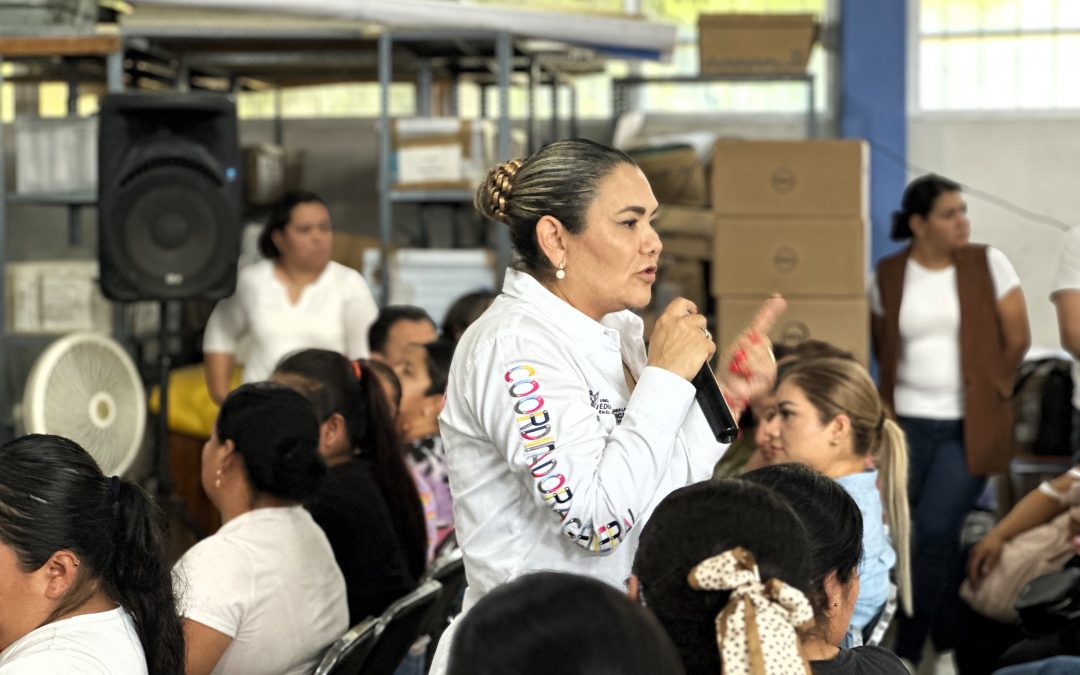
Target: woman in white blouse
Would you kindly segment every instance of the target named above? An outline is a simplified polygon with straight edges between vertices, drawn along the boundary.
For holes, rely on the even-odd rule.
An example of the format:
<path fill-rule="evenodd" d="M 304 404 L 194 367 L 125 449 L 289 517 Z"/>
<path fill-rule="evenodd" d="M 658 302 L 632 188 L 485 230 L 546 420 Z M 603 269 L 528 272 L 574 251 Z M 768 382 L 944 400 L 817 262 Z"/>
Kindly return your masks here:
<path fill-rule="evenodd" d="M 475 196 L 479 212 L 508 226 L 518 261 L 506 274 L 501 296 L 465 332 L 456 349 L 439 424 L 446 450 L 458 543 L 463 551 L 468 585 L 464 603 L 466 610 L 493 587 L 534 570 L 555 570 L 587 575 L 619 588 L 627 580 L 639 532 L 656 504 L 674 489 L 708 478 L 726 446 L 717 442 L 698 404 L 690 381 L 716 349 L 703 316 L 689 299 L 674 299 L 657 321 L 646 353 L 641 319 L 628 309 L 649 304 L 662 242 L 651 224 L 658 205 L 646 178 L 628 155 L 581 138 L 554 142 L 525 160 L 514 160 L 494 168 Z M 735 409 L 771 384 L 776 374 L 766 334 L 783 301 L 776 301 L 721 359 L 720 382 Z M 449 645 L 444 635 L 432 672 L 440 672 Z"/>
<path fill-rule="evenodd" d="M 306 675 L 314 670 L 325 649 L 348 630 L 348 613 L 345 583 L 325 534 L 299 502 L 311 493 L 327 469 L 318 453 L 319 426 L 311 404 L 302 395 L 280 384 L 261 383 L 242 385 L 224 400 L 212 438 L 204 445 L 202 457 L 202 485 L 222 516 L 222 528 L 190 549 L 175 566 L 174 575 L 186 639 L 187 675 L 267 673 Z"/>
<path fill-rule="evenodd" d="M 333 235 L 329 211 L 321 198 L 310 191 L 286 194 L 272 210 L 259 239 L 259 250 L 266 259 L 242 269 L 239 274 L 236 292 L 216 306 L 206 326 L 203 345 L 207 386 L 212 397 L 219 405 L 230 389 L 230 379 L 238 347 L 245 337 L 248 341 L 243 378 L 244 382 L 262 381 L 268 378 L 278 360 L 286 354 L 305 348 L 321 348 L 339 352 L 351 359 L 368 357 L 368 330 L 379 312 L 366 282 L 358 272 L 331 260 Z"/>

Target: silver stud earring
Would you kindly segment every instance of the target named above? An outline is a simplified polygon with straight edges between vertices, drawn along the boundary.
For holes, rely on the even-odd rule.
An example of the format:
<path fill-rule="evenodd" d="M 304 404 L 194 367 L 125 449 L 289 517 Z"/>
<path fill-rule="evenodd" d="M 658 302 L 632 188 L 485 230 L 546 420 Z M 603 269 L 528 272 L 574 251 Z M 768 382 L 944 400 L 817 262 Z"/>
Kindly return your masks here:
<path fill-rule="evenodd" d="M 559 264 L 555 274 L 556 279 L 561 280 L 566 279 L 565 264 L 565 260 Z"/>

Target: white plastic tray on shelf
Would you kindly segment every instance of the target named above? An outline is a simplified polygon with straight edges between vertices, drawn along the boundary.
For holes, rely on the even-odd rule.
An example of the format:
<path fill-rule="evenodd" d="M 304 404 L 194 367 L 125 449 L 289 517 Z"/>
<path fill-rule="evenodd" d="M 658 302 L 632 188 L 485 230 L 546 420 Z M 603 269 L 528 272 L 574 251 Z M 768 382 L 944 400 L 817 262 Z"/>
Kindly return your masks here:
<path fill-rule="evenodd" d="M 441 323 L 447 309 L 461 295 L 483 289 L 494 289 L 494 253 L 486 249 L 397 249 L 390 252 L 389 267 L 391 284 L 390 305 L 408 304 L 423 307 L 437 323 Z M 364 274 L 375 296 L 379 297 L 382 277 L 378 249 L 367 249 L 364 254 Z"/>

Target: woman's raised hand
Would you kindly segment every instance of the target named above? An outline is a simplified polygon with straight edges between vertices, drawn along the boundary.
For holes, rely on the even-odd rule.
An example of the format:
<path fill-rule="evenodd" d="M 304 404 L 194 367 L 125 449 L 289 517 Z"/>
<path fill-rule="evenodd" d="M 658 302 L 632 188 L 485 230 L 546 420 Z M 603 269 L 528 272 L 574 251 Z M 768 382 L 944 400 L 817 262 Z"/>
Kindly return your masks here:
<path fill-rule="evenodd" d="M 773 296 L 764 303 L 752 320 L 748 329 L 723 351 L 717 365 L 716 376 L 736 418 L 747 406 L 749 401 L 769 391 L 774 386 L 777 372 L 771 344 L 767 336 L 776 321 L 786 308 L 786 302 L 781 296 Z"/>
<path fill-rule="evenodd" d="M 713 354 L 716 348 L 711 335 L 706 328 L 706 318 L 699 313 L 695 304 L 686 298 L 677 298 L 670 303 L 656 320 L 650 339 L 648 358 L 648 365 L 658 367 L 672 372 L 690 381 L 697 373 L 701 367 Z"/>

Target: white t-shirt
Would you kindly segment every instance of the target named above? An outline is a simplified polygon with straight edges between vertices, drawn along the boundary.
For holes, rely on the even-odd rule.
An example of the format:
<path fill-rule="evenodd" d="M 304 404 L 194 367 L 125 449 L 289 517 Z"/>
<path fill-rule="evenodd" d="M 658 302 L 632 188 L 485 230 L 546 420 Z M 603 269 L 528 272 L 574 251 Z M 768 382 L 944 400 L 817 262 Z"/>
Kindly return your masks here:
<path fill-rule="evenodd" d="M 121 607 L 109 611 L 81 615 L 46 624 L 21 637 L 0 653 L 0 675 L 51 675 L 55 674 L 104 675 L 147 675 L 147 668 L 144 652 L 131 615 Z"/>
<path fill-rule="evenodd" d="M 193 546 L 179 561 L 173 571 L 181 615 L 233 638 L 213 671 L 213 675 L 310 675 L 327 648 L 349 628 L 345 583 L 325 534 L 302 506 L 254 509 L 225 523 L 215 534 Z"/>
<path fill-rule="evenodd" d="M 1067 291 L 1080 291 L 1080 227 L 1073 227 L 1065 236 L 1064 244 L 1059 257 L 1051 295 L 1051 300 L 1057 292 Z M 1073 401 L 1073 408 L 1080 410 L 1080 362 L 1074 359 L 1072 370 L 1072 376 L 1074 384 Z"/>
<path fill-rule="evenodd" d="M 909 257 L 906 268 L 899 316 L 900 350 L 894 393 L 895 412 L 902 416 L 935 419 L 960 419 L 965 414 L 959 340 L 960 310 L 956 286 L 956 271 L 954 265 L 941 269 L 928 269 Z M 996 297 L 999 300 L 1020 284 L 1019 278 L 1006 256 L 999 250 L 987 246 L 987 257 Z M 884 315 L 879 289 L 875 278 L 871 285 L 871 309 L 875 315 Z"/>
<path fill-rule="evenodd" d="M 203 345 L 204 352 L 235 354 L 240 340 L 247 335 L 250 341 L 243 377 L 244 383 L 267 379 L 281 357 L 301 349 L 320 348 L 336 351 L 352 359 L 368 356 L 368 329 L 378 315 L 378 308 L 363 277 L 355 270 L 331 261 L 315 281 L 303 289 L 296 304 L 290 303 L 287 290 L 275 274 L 273 260 L 263 260 L 239 271 L 236 291 L 232 296 L 219 302 L 210 317 L 205 330 Z"/>
<path fill-rule="evenodd" d="M 708 478 L 727 446 L 717 442 L 694 398 L 695 390 L 688 381 L 668 371 L 647 365 L 642 320 L 630 311 L 611 313 L 598 323 L 555 296 L 529 275 L 508 269 L 502 293 L 462 337 L 450 369 L 446 403 L 439 420 L 448 465 L 457 540 L 463 552 L 468 585 L 463 606 L 467 609 L 494 587 L 529 572 L 544 570 L 564 571 L 591 577 L 624 589 L 641 530 L 656 505 L 673 490 Z M 444 664 L 449 640 L 441 640 L 435 663 Z M 624 363 L 637 382 L 631 394 L 624 373 Z"/>

